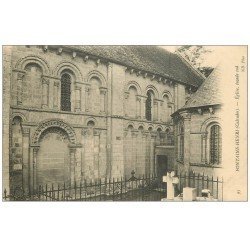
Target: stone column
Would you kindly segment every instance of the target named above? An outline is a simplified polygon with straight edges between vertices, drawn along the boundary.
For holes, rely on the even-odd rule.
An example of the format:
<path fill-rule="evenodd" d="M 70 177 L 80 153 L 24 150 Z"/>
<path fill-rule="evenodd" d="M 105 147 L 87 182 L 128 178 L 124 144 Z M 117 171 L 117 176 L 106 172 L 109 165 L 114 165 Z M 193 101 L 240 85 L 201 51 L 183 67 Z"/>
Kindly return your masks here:
<path fill-rule="evenodd" d="M 26 127 L 23 126 L 23 161 L 23 191 L 24 189 L 25 193 L 29 193 L 29 182 L 30 184 L 29 175 L 29 144 L 30 128 Z"/>
<path fill-rule="evenodd" d="M 156 100 L 154 100 L 153 103 L 154 108 L 152 109 L 154 110 L 153 115 L 153 121 L 157 121 L 158 119 L 158 101 Z"/>
<path fill-rule="evenodd" d="M 38 146 L 34 146 L 33 149 L 33 164 L 32 179 L 33 180 L 32 185 L 32 192 L 35 193 L 37 189 L 37 154 L 40 147 Z"/>
<path fill-rule="evenodd" d="M 131 137 L 132 141 L 132 158 L 131 156 L 132 160 L 132 170 L 136 170 L 137 156 L 137 148 L 136 150 L 137 145 L 136 140 L 137 142 L 138 131 L 132 131 L 132 139 Z"/>
<path fill-rule="evenodd" d="M 88 84 L 85 88 L 85 111 L 88 112 L 90 111 L 90 87 Z"/>
<path fill-rule="evenodd" d="M 100 178 L 100 171 L 99 160 L 100 144 L 100 137 L 101 131 L 99 130 L 94 129 L 94 177 L 96 178 Z"/>
<path fill-rule="evenodd" d="M 128 102 L 129 92 L 125 92 L 124 95 L 124 114 L 126 118 L 128 115 Z"/>
<path fill-rule="evenodd" d="M 22 105 L 22 91 L 23 79 L 25 74 L 21 72 L 18 72 L 17 75 L 17 103 L 18 107 L 20 105 Z"/>
<path fill-rule="evenodd" d="M 206 156 L 207 148 L 207 133 L 203 133 L 201 136 L 201 140 L 202 154 L 201 159 L 202 163 L 207 163 L 207 154 Z"/>
<path fill-rule="evenodd" d="M 169 109 L 167 120 L 169 123 L 171 120 L 171 116 L 169 116 L 173 113 L 174 109 L 174 103 L 169 103 L 168 106 L 168 111 Z"/>
<path fill-rule="evenodd" d="M 142 119 L 141 118 L 141 99 L 138 95 L 136 98 L 136 118 Z"/>
<path fill-rule="evenodd" d="M 76 148 L 72 146 L 70 146 L 70 183 L 71 187 L 74 186 L 75 178 L 75 158 Z"/>
<path fill-rule="evenodd" d="M 159 121 L 164 122 L 168 119 L 164 116 L 168 115 L 164 113 L 164 109 L 163 104 L 165 102 L 162 101 L 160 102 L 159 111 L 160 114 Z"/>
<path fill-rule="evenodd" d="M 44 78 L 43 76 L 42 81 L 42 108 L 48 108 L 48 100 L 49 90 L 48 92 L 49 86 L 49 80 L 48 78 Z"/>
<path fill-rule="evenodd" d="M 75 111 L 77 112 L 81 110 L 81 88 L 77 86 L 75 88 Z"/>
<path fill-rule="evenodd" d="M 86 145 L 86 140 L 88 132 L 88 129 L 87 128 L 83 128 L 81 134 L 82 132 L 82 145 L 83 145 L 82 149 L 81 153 L 82 151 L 81 162 L 81 180 L 85 179 L 86 177 L 86 158 L 85 160 L 86 156 L 85 153 L 86 147 L 87 143 Z"/>
<path fill-rule="evenodd" d="M 146 96 L 142 96 L 141 99 L 141 117 L 144 121 L 146 118 L 146 113 L 145 115 L 146 110 L 145 112 L 146 101 L 147 97 Z"/>
<path fill-rule="evenodd" d="M 155 168 L 156 167 L 155 164 L 155 146 L 157 134 L 156 132 L 151 132 L 150 137 L 151 135 L 150 144 L 150 170 L 148 170 L 152 173 L 158 174 L 157 173 L 157 172 Z"/>
<path fill-rule="evenodd" d="M 184 121 L 184 165 L 186 170 L 189 171 L 190 169 L 190 130 L 191 128 L 190 124 L 191 120 L 191 114 L 185 111 L 186 112 L 181 112 L 180 114 Z"/>
<path fill-rule="evenodd" d="M 174 86 L 174 110 L 175 112 L 178 108 L 178 84 L 175 83 Z"/>
<path fill-rule="evenodd" d="M 59 81 L 55 81 L 54 83 L 53 96 L 53 105 L 54 109 L 58 109 L 59 105 L 59 84 L 60 86 Z"/>
<path fill-rule="evenodd" d="M 100 88 L 100 113 L 105 114 L 106 112 L 106 95 L 107 89 L 105 88 Z"/>

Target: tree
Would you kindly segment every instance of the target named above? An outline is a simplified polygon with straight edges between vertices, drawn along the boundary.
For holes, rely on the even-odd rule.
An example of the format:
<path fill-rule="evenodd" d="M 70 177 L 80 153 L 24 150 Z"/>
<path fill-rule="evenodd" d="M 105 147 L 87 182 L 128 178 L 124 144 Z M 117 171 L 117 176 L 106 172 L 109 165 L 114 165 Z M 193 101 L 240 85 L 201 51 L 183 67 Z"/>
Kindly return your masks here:
<path fill-rule="evenodd" d="M 211 67 L 204 67 L 203 65 L 205 57 L 205 55 L 212 52 L 212 51 L 207 48 L 207 47 L 199 45 L 185 45 L 177 48 L 177 52 L 178 52 L 187 60 L 197 69 L 203 74 L 207 77 L 212 71 L 214 69 Z"/>

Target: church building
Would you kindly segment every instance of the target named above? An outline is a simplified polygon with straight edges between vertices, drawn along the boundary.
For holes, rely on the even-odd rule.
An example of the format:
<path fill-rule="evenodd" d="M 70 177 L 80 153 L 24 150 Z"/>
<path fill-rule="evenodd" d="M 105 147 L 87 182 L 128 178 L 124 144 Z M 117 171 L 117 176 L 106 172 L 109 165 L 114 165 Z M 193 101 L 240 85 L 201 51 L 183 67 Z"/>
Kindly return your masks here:
<path fill-rule="evenodd" d="M 135 176 L 154 174 L 161 176 L 176 167 L 187 170 L 210 164 L 219 165 L 221 161 L 220 146 L 221 129 L 216 114 L 220 103 L 212 99 L 206 99 L 212 94 L 207 86 L 211 86 L 218 75 L 216 70 L 203 86 L 197 91 L 205 79 L 203 75 L 177 54 L 169 52 L 157 46 L 49 46 L 3 46 L 3 184 L 5 188 L 21 187 L 29 192 L 39 185 L 52 184 L 71 184 L 85 180 L 105 178 L 130 178 L 131 171 L 135 171 Z M 208 93 L 201 96 L 203 90 Z M 189 147 L 194 153 L 188 153 Z"/>
<path fill-rule="evenodd" d="M 176 165 L 179 172 L 191 172 L 208 175 L 209 176 L 223 176 L 225 170 L 222 164 L 222 120 L 223 116 L 222 79 L 221 75 L 222 71 L 221 65 L 218 65 L 198 89 L 191 97 L 184 106 L 172 114 L 176 141 L 175 145 L 176 161 Z"/>

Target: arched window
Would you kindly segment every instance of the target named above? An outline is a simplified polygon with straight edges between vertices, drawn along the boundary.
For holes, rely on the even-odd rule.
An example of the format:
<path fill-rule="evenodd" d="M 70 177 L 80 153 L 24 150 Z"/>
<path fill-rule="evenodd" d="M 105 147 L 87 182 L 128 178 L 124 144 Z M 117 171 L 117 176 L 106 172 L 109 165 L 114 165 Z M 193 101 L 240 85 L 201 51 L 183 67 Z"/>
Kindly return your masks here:
<path fill-rule="evenodd" d="M 71 76 L 69 74 L 65 73 L 64 73 L 61 78 L 61 110 L 66 111 L 71 111 Z"/>
<path fill-rule="evenodd" d="M 221 139 L 221 129 L 219 125 L 213 125 L 210 129 L 210 163 L 213 164 L 220 164 L 221 162 L 221 150 L 222 146 Z"/>
<path fill-rule="evenodd" d="M 162 120 L 163 118 L 163 122 L 168 122 L 170 117 L 169 104 L 169 99 L 167 95 L 164 95 L 163 100 L 163 112 L 162 116 L 163 114 Z"/>
<path fill-rule="evenodd" d="M 149 90 L 147 93 L 147 97 L 145 105 L 146 105 L 145 110 L 145 114 L 146 118 L 148 121 L 152 121 L 152 106 L 153 96 L 151 92 Z"/>
<path fill-rule="evenodd" d="M 25 70 L 26 72 L 22 86 L 22 105 L 37 108 L 41 108 L 42 102 L 42 87 L 41 80 L 43 72 L 41 67 L 37 64 L 33 63 L 29 63 L 31 64 L 26 65 Z"/>
<path fill-rule="evenodd" d="M 129 106 L 128 115 L 131 117 L 135 117 L 136 119 L 137 113 L 137 90 L 135 86 L 130 86 L 129 91 L 129 95 L 128 100 Z"/>

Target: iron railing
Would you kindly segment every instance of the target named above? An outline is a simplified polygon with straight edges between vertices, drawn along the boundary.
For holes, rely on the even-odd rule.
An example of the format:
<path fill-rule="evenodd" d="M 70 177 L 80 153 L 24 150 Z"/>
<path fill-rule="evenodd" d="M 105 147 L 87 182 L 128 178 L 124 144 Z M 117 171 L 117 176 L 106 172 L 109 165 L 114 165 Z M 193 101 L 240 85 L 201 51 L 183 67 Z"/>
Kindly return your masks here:
<path fill-rule="evenodd" d="M 162 183 L 162 177 L 158 177 L 155 175 L 151 175 L 139 177 L 134 176 L 134 171 L 132 171 L 132 177 L 129 179 L 124 178 L 114 179 L 85 180 L 79 183 L 75 182 L 72 186 L 65 183 L 61 185 L 57 185 L 53 184 L 44 186 L 40 185 L 32 192 L 26 192 L 21 188 L 11 189 L 8 194 L 5 188 L 3 195 L 3 200 L 8 201 L 159 201 L 167 196 L 166 183 Z M 179 183 L 175 186 L 175 196 L 179 195 L 181 196 L 184 187 L 192 187 L 197 189 L 197 195 L 200 196 L 203 189 L 209 189 L 213 197 L 221 201 L 223 200 L 223 179 L 216 178 L 207 176 L 203 174 L 187 173 L 180 173 L 176 175 L 179 179 Z"/>
<path fill-rule="evenodd" d="M 211 195 L 216 199 L 223 201 L 223 178 L 216 177 L 216 178 L 204 174 L 198 174 L 194 173 L 190 172 L 192 173 L 187 173 L 177 174 L 178 178 L 179 178 L 179 182 L 176 189 L 176 195 L 180 194 L 183 192 L 183 188 L 185 187 L 189 187 L 196 188 L 197 190 L 197 196 L 201 196 L 202 194 L 201 193 L 203 189 L 208 189 L 211 191 Z"/>
<path fill-rule="evenodd" d="M 3 200 L 8 200 L 21 201 L 25 200 L 36 201 L 157 201 L 166 196 L 166 191 L 165 184 L 163 187 L 158 177 L 154 175 L 143 176 L 138 178 L 134 177 L 134 172 L 132 172 L 132 176 L 129 180 L 125 178 L 113 179 L 85 180 L 79 183 L 75 182 L 72 186 L 65 183 L 62 185 L 55 185 L 53 184 L 44 186 L 40 185 L 31 193 L 26 194 L 22 189 L 15 189 L 10 191 L 8 195 L 5 188 Z"/>

